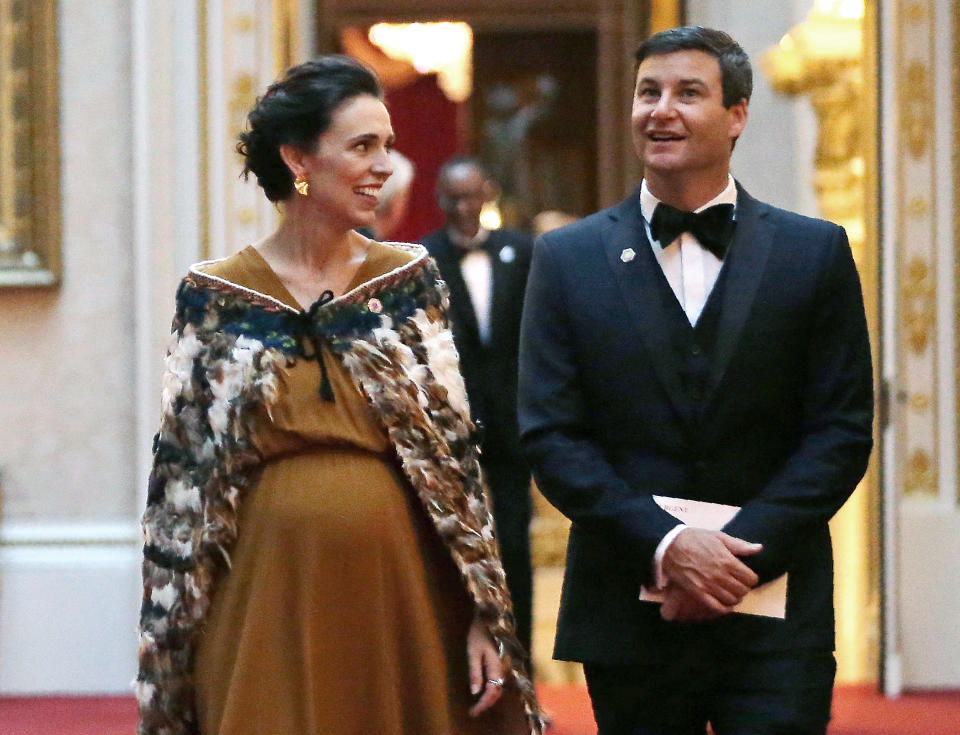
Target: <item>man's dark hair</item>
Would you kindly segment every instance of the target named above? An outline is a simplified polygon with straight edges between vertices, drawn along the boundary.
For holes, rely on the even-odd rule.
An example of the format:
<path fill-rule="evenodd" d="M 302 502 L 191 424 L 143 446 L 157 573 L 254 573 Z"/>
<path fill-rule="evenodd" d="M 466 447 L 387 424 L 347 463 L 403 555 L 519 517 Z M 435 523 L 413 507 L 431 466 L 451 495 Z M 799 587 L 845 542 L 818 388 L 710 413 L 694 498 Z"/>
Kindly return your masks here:
<path fill-rule="evenodd" d="M 245 158 L 243 173 L 244 179 L 253 172 L 268 199 L 274 202 L 286 199 L 293 193 L 293 176 L 280 155 L 280 146 L 290 144 L 305 150 L 315 151 L 319 136 L 329 128 L 334 112 L 344 103 L 362 94 L 383 99 L 382 89 L 374 73 L 354 58 L 342 55 L 326 55 L 290 68 L 282 79 L 272 84 L 248 114 L 248 129 L 240 134 L 236 150 Z"/>
<path fill-rule="evenodd" d="M 479 171 L 483 179 L 489 180 L 490 176 L 485 167 L 477 157 L 466 155 L 455 155 L 444 162 L 438 172 L 436 182 L 438 197 L 440 194 L 440 190 L 445 184 L 450 171 L 454 168 L 462 166 L 467 166 L 472 167 Z"/>
<path fill-rule="evenodd" d="M 440 209 L 446 212 L 451 204 L 446 193 L 446 188 L 451 170 L 460 167 L 471 167 L 478 171 L 483 181 L 490 181 L 490 177 L 484 165 L 475 157 L 467 155 L 455 155 L 444 162 L 438 172 L 435 187 L 435 193 Z"/>
<path fill-rule="evenodd" d="M 696 26 L 682 26 L 662 31 L 648 38 L 639 45 L 635 55 L 638 64 L 642 63 L 646 58 L 680 51 L 693 50 L 702 51 L 716 58 L 720 66 L 724 108 L 729 108 L 743 99 L 749 101 L 752 93 L 752 71 L 749 58 L 738 43 L 729 35 L 722 31 Z"/>

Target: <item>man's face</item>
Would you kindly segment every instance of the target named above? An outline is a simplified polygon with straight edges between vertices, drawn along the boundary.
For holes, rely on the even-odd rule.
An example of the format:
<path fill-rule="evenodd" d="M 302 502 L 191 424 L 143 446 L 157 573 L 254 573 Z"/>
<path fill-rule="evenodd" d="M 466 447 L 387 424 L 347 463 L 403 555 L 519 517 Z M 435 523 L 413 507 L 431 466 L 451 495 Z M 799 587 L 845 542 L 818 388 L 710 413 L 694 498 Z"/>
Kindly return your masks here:
<path fill-rule="evenodd" d="M 438 202 L 447 219 L 447 224 L 466 237 L 473 237 L 479 231 L 481 210 L 487 197 L 487 183 L 482 174 L 475 166 L 464 164 L 451 167 L 438 188 Z"/>
<path fill-rule="evenodd" d="M 728 172 L 733 142 L 746 126 L 747 104 L 744 99 L 728 108 L 723 107 L 721 72 L 718 59 L 705 52 L 694 49 L 647 57 L 639 66 L 631 119 L 632 135 L 636 152 L 645 165 L 646 176 L 668 180 L 673 177 L 704 176 L 721 178 Z"/>

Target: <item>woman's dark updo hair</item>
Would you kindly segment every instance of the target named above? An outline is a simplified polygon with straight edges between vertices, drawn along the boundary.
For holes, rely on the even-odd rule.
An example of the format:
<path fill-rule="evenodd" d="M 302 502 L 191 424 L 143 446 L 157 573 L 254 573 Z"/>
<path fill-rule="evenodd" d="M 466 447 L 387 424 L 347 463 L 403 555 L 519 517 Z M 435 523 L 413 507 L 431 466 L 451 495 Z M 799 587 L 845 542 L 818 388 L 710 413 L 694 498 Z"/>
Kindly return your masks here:
<path fill-rule="evenodd" d="M 290 68 L 282 79 L 270 85 L 247 116 L 248 129 L 240 134 L 237 150 L 245 159 L 243 174 L 244 180 L 253 172 L 268 199 L 273 202 L 284 200 L 292 194 L 294 177 L 280 155 L 280 146 L 288 144 L 307 150 L 315 150 L 318 137 L 329 128 L 334 111 L 343 103 L 359 95 L 367 94 L 382 100 L 383 91 L 374 73 L 353 58 L 342 55 L 326 55 Z"/>

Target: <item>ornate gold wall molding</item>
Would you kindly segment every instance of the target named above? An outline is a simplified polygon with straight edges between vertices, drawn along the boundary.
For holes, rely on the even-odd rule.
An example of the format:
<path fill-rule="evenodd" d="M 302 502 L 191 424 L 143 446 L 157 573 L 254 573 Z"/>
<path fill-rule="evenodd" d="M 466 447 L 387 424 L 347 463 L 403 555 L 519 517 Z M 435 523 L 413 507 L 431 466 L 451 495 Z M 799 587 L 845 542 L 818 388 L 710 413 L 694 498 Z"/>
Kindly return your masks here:
<path fill-rule="evenodd" d="M 761 58 L 761 65 L 775 91 L 792 96 L 802 95 L 808 99 L 817 117 L 818 133 L 815 155 L 814 185 L 821 216 L 845 227 L 860 270 L 871 269 L 864 248 L 867 224 L 866 212 L 867 160 L 874 156 L 870 143 L 874 138 L 871 128 L 873 118 L 865 101 L 865 93 L 870 85 L 865 84 L 865 35 L 863 18 L 826 16 L 814 10 L 808 19 L 789 31 L 778 44 Z"/>
<path fill-rule="evenodd" d="M 902 307 L 906 342 L 915 354 L 923 355 L 932 340 L 932 331 L 936 324 L 936 295 L 935 278 L 929 263 L 921 257 L 915 256 L 907 263 L 904 270 L 901 289 Z"/>
<path fill-rule="evenodd" d="M 937 156 L 942 155 L 932 143 L 936 138 L 935 95 L 934 81 L 937 65 L 934 57 L 936 12 L 932 0 L 912 0 L 895 4 L 895 38 L 896 56 L 900 61 L 895 84 L 898 128 L 895 136 L 904 143 L 896 152 L 895 178 L 897 222 L 895 261 L 900 264 L 897 278 L 896 309 L 898 324 L 897 374 L 898 384 L 894 392 L 902 398 L 896 418 L 899 438 L 897 452 L 898 485 L 906 496 L 937 496 L 939 492 L 939 439 L 937 311 L 938 293 L 936 273 L 939 268 L 937 218 Z M 906 396 L 929 396 L 928 410 L 918 411 Z"/>
<path fill-rule="evenodd" d="M 56 7 L 56 0 L 0 0 L 0 153 L 0 286 L 49 286 L 58 283 L 60 276 L 59 100 Z"/>
<path fill-rule="evenodd" d="M 929 454 L 922 449 L 915 449 L 909 457 L 904 474 L 904 490 L 908 493 L 935 493 L 938 485 L 938 472 Z"/>
<path fill-rule="evenodd" d="M 933 105 L 930 80 L 932 72 L 924 63 L 915 60 L 909 63 L 899 85 L 899 101 L 901 113 L 900 127 L 910 154 L 915 158 L 920 158 L 927 152 L 930 130 L 933 126 Z"/>
<path fill-rule="evenodd" d="M 313 53 L 314 49 L 302 48 L 305 5 L 301 0 L 198 0 L 197 8 L 200 37 L 198 44 L 200 108 L 203 122 L 200 145 L 203 152 L 201 167 L 201 249 L 204 257 L 217 257 L 229 254 L 265 235 L 276 225 L 278 212 L 265 198 L 254 178 L 245 181 L 238 177 L 243 163 L 235 151 L 237 136 L 246 127 L 246 116 L 261 93 L 289 67 Z"/>

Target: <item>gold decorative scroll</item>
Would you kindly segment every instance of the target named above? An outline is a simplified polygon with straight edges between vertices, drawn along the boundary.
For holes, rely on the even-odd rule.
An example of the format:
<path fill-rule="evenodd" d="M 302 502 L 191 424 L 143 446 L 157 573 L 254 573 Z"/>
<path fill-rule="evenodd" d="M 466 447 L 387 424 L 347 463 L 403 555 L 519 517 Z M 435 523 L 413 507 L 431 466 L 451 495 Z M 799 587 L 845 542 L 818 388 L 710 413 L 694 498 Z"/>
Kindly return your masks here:
<path fill-rule="evenodd" d="M 819 122 L 815 159 L 814 185 L 821 216 L 845 227 L 858 264 L 863 270 L 866 220 L 866 158 L 875 154 L 868 147 L 873 132 L 869 129 L 871 115 L 865 115 L 864 44 L 863 18 L 825 16 L 814 11 L 809 18 L 786 34 L 778 45 L 761 57 L 761 65 L 775 91 L 791 96 L 802 95 L 810 101 Z"/>
<path fill-rule="evenodd" d="M 904 269 L 901 291 L 902 300 L 903 322 L 906 329 L 905 338 L 912 351 L 918 355 L 923 355 L 931 341 L 931 333 L 936 321 L 936 298 L 935 277 L 928 263 L 922 258 L 918 256 L 911 259 Z"/>
<path fill-rule="evenodd" d="M 909 457 L 907 464 L 904 481 L 904 488 L 907 493 L 931 493 L 936 491 L 938 480 L 936 468 L 930 456 L 922 449 L 915 449 Z"/>
<path fill-rule="evenodd" d="M 930 131 L 933 127 L 933 111 L 931 90 L 930 71 L 921 61 L 913 61 L 907 67 L 900 84 L 901 120 L 900 125 L 903 138 L 911 155 L 915 158 L 919 158 L 927 152 Z"/>
<path fill-rule="evenodd" d="M 931 397 L 926 394 L 916 394 L 910 397 L 908 404 L 911 410 L 921 413 L 927 412 L 930 408 L 931 404 Z"/>
<path fill-rule="evenodd" d="M 60 276 L 60 212 L 56 0 L 0 0 L 0 286 L 49 286 L 58 283 Z"/>

